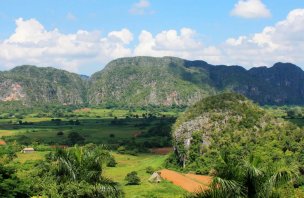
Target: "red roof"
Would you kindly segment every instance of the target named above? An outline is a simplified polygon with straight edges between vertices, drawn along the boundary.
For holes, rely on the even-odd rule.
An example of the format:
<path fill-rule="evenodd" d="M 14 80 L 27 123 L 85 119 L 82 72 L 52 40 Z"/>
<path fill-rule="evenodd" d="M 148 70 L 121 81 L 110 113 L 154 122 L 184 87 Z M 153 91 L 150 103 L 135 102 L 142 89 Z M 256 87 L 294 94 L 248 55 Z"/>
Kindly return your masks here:
<path fill-rule="evenodd" d="M 6 142 L 4 140 L 0 140 L 0 145 L 6 145 Z"/>

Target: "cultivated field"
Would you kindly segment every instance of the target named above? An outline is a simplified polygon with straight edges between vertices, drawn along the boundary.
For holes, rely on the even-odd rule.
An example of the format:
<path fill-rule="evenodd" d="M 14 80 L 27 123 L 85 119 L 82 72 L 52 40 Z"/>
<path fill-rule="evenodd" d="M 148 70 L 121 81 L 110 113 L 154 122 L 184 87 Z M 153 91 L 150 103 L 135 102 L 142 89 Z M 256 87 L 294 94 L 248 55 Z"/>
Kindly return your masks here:
<path fill-rule="evenodd" d="M 67 144 L 69 133 L 76 132 L 85 138 L 84 143 L 107 144 L 121 144 L 121 142 L 130 140 L 135 138 L 137 143 L 138 142 L 152 141 L 153 136 L 140 136 L 150 129 L 164 123 L 171 125 L 178 113 L 170 112 L 151 112 L 140 110 L 130 112 L 126 110 L 93 109 L 85 108 L 87 109 L 79 109 L 69 113 L 61 117 L 40 117 L 36 114 L 32 114 L 26 115 L 21 118 L 12 117 L 0 119 L 0 136 L 11 136 L 6 138 L 6 142 L 11 142 L 16 141 L 24 145 L 30 145 L 34 142 L 50 145 L 59 144 L 63 145 Z M 61 136 L 57 134 L 61 132 Z M 158 145 L 162 147 L 164 145 Z"/>
<path fill-rule="evenodd" d="M 192 174 L 182 174 L 175 171 L 170 170 L 166 169 L 164 169 L 160 171 L 161 175 L 161 177 L 167 180 L 189 192 L 197 192 L 199 191 L 208 189 L 208 185 L 210 185 L 212 178 L 208 176 L 204 176 Z"/>

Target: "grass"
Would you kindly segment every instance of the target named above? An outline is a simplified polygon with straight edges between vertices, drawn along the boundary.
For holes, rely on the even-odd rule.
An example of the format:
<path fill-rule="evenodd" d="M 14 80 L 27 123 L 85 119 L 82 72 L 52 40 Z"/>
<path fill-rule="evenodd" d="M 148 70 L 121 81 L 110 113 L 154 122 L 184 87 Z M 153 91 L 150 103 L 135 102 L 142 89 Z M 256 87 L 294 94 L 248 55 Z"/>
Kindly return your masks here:
<path fill-rule="evenodd" d="M 178 187 L 167 181 L 163 181 L 160 183 L 156 183 L 156 184 L 148 182 L 148 180 L 151 175 L 145 172 L 146 167 L 150 166 L 156 169 L 160 168 L 165 160 L 166 156 L 162 155 L 154 155 L 150 154 L 135 156 L 128 155 L 124 155 L 113 153 L 115 158 L 118 163 L 116 167 L 107 167 L 105 170 L 105 176 L 106 176 L 120 183 L 123 189 L 126 194 L 126 197 L 131 198 L 146 198 L 150 197 L 164 198 L 175 198 L 182 197 L 186 193 L 182 188 Z M 132 171 L 136 171 L 141 179 L 141 185 L 126 185 L 126 181 L 124 179 L 127 174 Z"/>
<path fill-rule="evenodd" d="M 130 121 L 122 125 L 111 125 L 109 119 L 86 119 L 79 119 L 81 124 L 77 126 L 71 125 L 64 123 L 57 125 L 49 121 L 43 122 L 35 122 L 35 124 L 26 126 L 24 125 L 16 126 L 16 128 L 9 131 L 0 132 L 0 135 L 4 135 L 8 136 L 10 135 L 17 134 L 24 135 L 32 139 L 51 144 L 54 143 L 62 143 L 69 133 L 74 131 L 79 133 L 85 137 L 86 142 L 90 142 L 100 144 L 108 142 L 110 138 L 110 134 L 114 134 L 116 137 L 111 139 L 118 141 L 119 140 L 128 139 L 132 138 L 133 134 L 139 131 L 145 131 L 149 128 L 143 129 L 134 125 L 142 121 L 139 119 Z M 58 136 L 57 133 L 62 130 L 65 134 L 62 136 Z"/>
<path fill-rule="evenodd" d="M 36 151 L 32 153 L 19 153 L 17 154 L 17 158 L 14 160 L 17 162 L 24 163 L 28 161 L 30 161 L 43 160 L 46 154 L 50 152 L 48 151 Z"/>
<path fill-rule="evenodd" d="M 0 138 L 4 136 L 10 136 L 14 135 L 14 132 L 12 131 L 4 130 L 0 130 Z"/>
<path fill-rule="evenodd" d="M 5 138 L 7 143 L 11 143 L 15 141 L 23 145 L 30 145 L 40 143 L 48 145 L 55 144 L 65 144 L 69 133 L 72 132 L 77 132 L 85 137 L 85 143 L 105 144 L 111 142 L 117 143 L 133 139 L 135 133 L 142 132 L 147 132 L 152 126 L 158 126 L 161 122 L 166 121 L 170 122 L 169 117 L 175 117 L 178 115 L 174 112 L 162 112 L 154 113 L 158 118 L 150 119 L 143 118 L 143 114 L 150 114 L 147 111 L 139 110 L 132 112 L 125 110 L 93 109 L 85 109 L 72 112 L 72 117 L 58 117 L 61 119 L 60 123 L 52 121 L 52 117 L 38 117 L 34 114 L 26 115 L 22 120 L 22 122 L 34 123 L 30 125 L 19 124 L 20 119 L 13 117 L 9 119 L 0 119 L 0 137 L 5 136 L 11 136 Z M 147 182 L 151 174 L 144 172 L 149 165 L 156 169 L 162 166 L 166 156 L 150 154 L 141 154 L 137 156 L 127 155 L 112 153 L 118 163 L 116 168 L 105 167 L 104 175 L 120 183 L 127 197 L 133 198 L 154 197 L 160 198 L 181 197 L 187 192 L 167 181 L 163 181 L 157 184 Z M 18 175 L 25 178 L 31 169 L 35 161 L 43 159 L 47 152 L 36 151 L 33 153 L 18 153 L 16 158 L 13 162 L 22 164 L 22 170 L 18 170 Z M 141 179 L 141 184 L 133 186 L 127 185 L 124 179 L 127 174 L 132 171 L 137 171 L 138 175 Z M 155 137 L 143 137 L 135 138 L 137 143 L 149 140 Z M 76 119 L 80 121 L 80 125 L 73 125 L 68 121 Z M 117 124 L 113 124 L 116 118 L 124 123 Z M 129 115 L 138 115 L 139 118 L 126 118 L 126 116 L 133 117 Z M 57 135 L 58 131 L 63 131 L 63 135 Z"/>
<path fill-rule="evenodd" d="M 156 169 L 160 168 L 167 156 L 162 155 L 146 154 L 135 156 L 118 154 L 113 152 L 112 154 L 115 158 L 118 163 L 116 167 L 105 167 L 103 175 L 117 182 L 119 182 L 122 188 L 125 193 L 125 197 L 130 198 L 176 198 L 183 197 L 187 192 L 167 181 L 163 181 L 159 183 L 151 183 L 147 181 L 151 175 L 145 172 L 147 166 L 151 166 Z M 26 166 L 30 166 L 34 161 L 44 159 L 44 157 L 49 151 L 36 151 L 32 153 L 18 153 L 16 159 L 14 159 L 14 162 L 18 162 Z M 132 171 L 136 171 L 141 180 L 141 185 L 126 185 L 125 176 Z M 23 170 L 18 173 L 19 176 L 26 177 L 27 170 Z"/>
<path fill-rule="evenodd" d="M 138 110 L 134 112 L 123 110 L 95 109 L 87 109 L 83 111 L 79 110 L 73 112 L 73 117 L 60 117 L 61 122 L 52 122 L 52 117 L 43 117 L 39 118 L 34 114 L 27 115 L 22 120 L 22 122 L 34 123 L 31 125 L 19 125 L 19 119 L 13 117 L 9 119 L 0 119 L 0 127 L 6 130 L 0 130 L 0 136 L 10 136 L 17 135 L 17 136 L 11 138 L 11 141 L 18 140 L 18 135 L 21 135 L 25 136 L 30 139 L 27 143 L 24 142 L 25 137 L 20 141 L 24 144 L 30 144 L 34 141 L 47 144 L 65 144 L 67 140 L 67 135 L 71 132 L 77 132 L 84 136 L 87 143 L 105 144 L 109 142 L 119 142 L 133 138 L 134 133 L 141 132 L 146 132 L 151 127 L 159 123 L 160 119 L 168 119 L 177 115 L 173 112 L 160 112 L 155 114 L 159 116 L 158 119 L 149 121 L 149 120 L 142 117 L 142 114 L 149 113 L 146 111 Z M 71 120 L 80 120 L 80 125 L 72 125 L 68 122 Z M 111 124 L 115 117 L 120 121 L 124 122 L 121 124 Z M 126 117 L 131 115 L 138 115 L 140 118 L 132 118 L 126 119 Z M 56 134 L 60 131 L 64 132 L 64 136 L 59 136 Z M 140 126 L 140 124 L 146 123 L 148 122 L 147 126 Z M 138 141 L 143 142 L 146 138 L 138 139 Z M 115 137 L 109 138 L 112 133 Z M 165 117 L 161 116 L 165 115 Z"/>

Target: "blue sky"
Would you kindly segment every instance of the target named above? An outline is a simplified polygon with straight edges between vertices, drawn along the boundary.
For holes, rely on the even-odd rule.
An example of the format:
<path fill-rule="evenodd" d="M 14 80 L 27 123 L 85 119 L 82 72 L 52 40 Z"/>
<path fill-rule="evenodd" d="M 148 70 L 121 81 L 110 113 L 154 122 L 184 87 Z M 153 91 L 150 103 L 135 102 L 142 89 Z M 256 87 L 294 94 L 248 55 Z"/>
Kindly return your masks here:
<path fill-rule="evenodd" d="M 90 74 L 103 68 L 106 63 L 113 59 L 127 56 L 146 55 L 157 56 L 170 55 L 190 59 L 203 59 L 215 64 L 238 64 L 247 67 L 266 65 L 270 66 L 277 61 L 292 62 L 304 67 L 304 61 L 297 52 L 304 49 L 302 45 L 304 32 L 303 16 L 304 0 L 227 0 L 223 1 L 201 0 L 113 0 L 109 1 L 101 0 L 56 0 L 48 1 L 28 0 L 24 1 L 10 0 L 2 0 L 0 8 L 0 69 L 5 70 L 21 64 L 33 64 L 41 66 L 52 66 L 80 73 Z M 286 29 L 292 30 L 289 37 Z M 266 27 L 273 28 L 269 33 Z M 289 15 L 297 20 L 288 19 Z M 291 49 L 286 49 L 289 44 Z M 258 55 L 265 54 L 265 57 Z"/>

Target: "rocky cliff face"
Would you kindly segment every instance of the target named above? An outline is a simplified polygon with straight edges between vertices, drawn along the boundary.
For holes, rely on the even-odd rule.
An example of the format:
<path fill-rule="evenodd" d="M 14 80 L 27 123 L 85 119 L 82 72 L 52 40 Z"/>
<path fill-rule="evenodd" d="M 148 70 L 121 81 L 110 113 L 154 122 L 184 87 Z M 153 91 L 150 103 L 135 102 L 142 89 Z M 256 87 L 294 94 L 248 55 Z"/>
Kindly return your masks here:
<path fill-rule="evenodd" d="M 0 84 L 0 91 L 1 89 L 0 97 L 0 101 L 6 101 L 4 102 L 11 101 L 17 101 L 25 99 L 26 95 L 24 91 L 22 86 L 18 83 L 13 81 L 10 79 L 6 80 L 3 80 Z"/>
<path fill-rule="evenodd" d="M 85 82 L 81 79 L 79 75 L 70 73 L 66 71 L 54 69 L 55 68 L 40 68 L 33 66 L 21 66 L 7 72 L 0 72 L 0 101 L 21 101 L 25 104 L 33 104 L 53 103 L 67 105 L 78 104 L 82 104 L 86 102 L 86 89 Z"/>
<path fill-rule="evenodd" d="M 177 119 L 172 135 L 176 154 L 179 160 L 186 166 L 188 161 L 191 161 L 191 155 L 190 151 L 193 146 L 193 142 L 200 142 L 200 149 L 195 149 L 196 155 L 200 156 L 207 152 L 212 152 L 212 149 L 221 150 L 228 145 L 232 147 L 236 146 L 236 150 L 243 148 L 246 149 L 246 144 L 257 142 L 265 137 L 269 138 L 268 131 L 279 133 L 283 130 L 286 123 L 280 120 L 273 118 L 262 109 L 244 97 L 237 94 L 227 93 L 205 98 L 191 107 Z M 277 133 L 272 135 L 276 137 Z M 199 140 L 196 139 L 198 136 Z"/>

